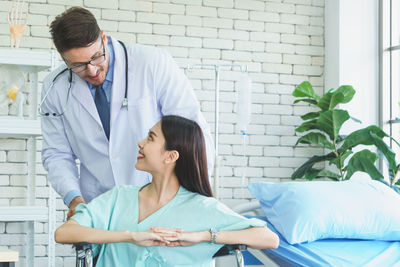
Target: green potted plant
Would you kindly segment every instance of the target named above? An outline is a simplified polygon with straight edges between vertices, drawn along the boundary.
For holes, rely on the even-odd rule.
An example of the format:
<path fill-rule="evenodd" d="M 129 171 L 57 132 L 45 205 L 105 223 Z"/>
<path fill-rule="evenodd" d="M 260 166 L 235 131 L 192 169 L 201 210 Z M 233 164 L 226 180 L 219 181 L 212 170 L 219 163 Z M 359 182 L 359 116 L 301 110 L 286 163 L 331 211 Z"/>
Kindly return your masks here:
<path fill-rule="evenodd" d="M 351 118 L 348 111 L 336 107 L 340 104 L 344 104 L 351 101 L 355 93 L 355 91 L 352 86 L 344 85 L 336 89 L 332 89 L 321 96 L 317 95 L 309 82 L 305 81 L 295 88 L 292 95 L 297 98 L 293 103 L 306 102 L 318 110 L 304 114 L 301 118 L 304 122 L 300 126 L 296 128 L 296 132 L 305 134 L 299 138 L 296 144 L 308 144 L 322 148 L 328 152 L 324 155 L 317 155 L 313 156 L 302 165 L 292 174 L 291 178 L 296 179 L 301 178 L 311 180 L 318 178 L 329 178 L 337 181 L 350 179 L 353 174 L 358 171 L 365 172 L 373 179 L 377 179 L 388 184 L 383 179 L 383 175 L 374 164 L 381 155 L 385 159 L 389 168 L 390 184 L 393 187 L 398 184 L 400 175 L 399 166 L 395 159 L 395 153 L 386 144 L 383 139 L 390 138 L 380 127 L 373 125 L 355 131 L 346 136 L 339 134 L 342 126 L 345 122 Z M 336 170 L 329 170 L 325 168 L 315 168 L 316 163 L 325 163 L 326 162 L 333 166 Z M 372 146 L 376 148 L 377 154 L 369 149 L 363 149 L 357 152 L 352 151 L 357 147 L 362 145 L 367 146 Z"/>

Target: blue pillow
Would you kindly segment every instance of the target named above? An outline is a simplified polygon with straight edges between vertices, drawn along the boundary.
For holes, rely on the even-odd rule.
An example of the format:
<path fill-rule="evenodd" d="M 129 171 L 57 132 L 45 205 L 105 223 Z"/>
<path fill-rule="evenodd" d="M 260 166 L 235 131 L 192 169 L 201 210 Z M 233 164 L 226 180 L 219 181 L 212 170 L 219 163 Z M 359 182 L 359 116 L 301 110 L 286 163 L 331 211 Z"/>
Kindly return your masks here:
<path fill-rule="evenodd" d="M 400 239 L 400 195 L 380 181 L 353 179 L 339 182 L 324 181 L 302 182 L 284 182 L 280 183 L 258 182 L 252 183 L 248 187 L 253 196 L 258 199 L 268 219 L 287 241 L 291 244 L 314 241 L 319 239 L 330 238 L 372 239 L 392 241 Z"/>

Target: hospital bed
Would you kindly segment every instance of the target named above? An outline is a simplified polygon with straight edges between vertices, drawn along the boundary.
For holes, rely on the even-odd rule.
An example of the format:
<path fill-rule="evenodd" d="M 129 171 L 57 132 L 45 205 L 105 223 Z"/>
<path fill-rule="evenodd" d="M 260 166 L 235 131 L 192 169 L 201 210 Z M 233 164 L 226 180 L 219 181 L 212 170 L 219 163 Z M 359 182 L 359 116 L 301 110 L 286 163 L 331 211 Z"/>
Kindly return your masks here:
<path fill-rule="evenodd" d="M 244 259 L 246 266 L 286 266 L 284 267 L 299 266 L 315 267 L 322 266 L 332 266 L 337 267 L 346 266 L 350 267 L 361 266 L 376 266 L 385 267 L 400 266 L 400 241 L 356 240 L 358 239 L 328 239 L 318 240 L 313 242 L 290 245 L 268 220 L 261 208 L 258 201 L 239 205 L 233 210 L 248 217 L 256 217 L 267 222 L 267 226 L 273 231 L 279 235 L 280 240 L 280 244 L 278 248 L 274 250 L 254 250 L 250 248 L 244 253 Z"/>
<path fill-rule="evenodd" d="M 95 266 L 96 259 L 92 256 L 92 244 L 85 242 L 81 242 L 74 245 L 76 252 L 76 267 L 91 267 Z M 225 245 L 214 254 L 213 259 L 225 256 L 231 255 L 235 257 L 235 262 L 237 267 L 244 267 L 244 262 L 242 252 L 247 249 L 247 245 Z"/>

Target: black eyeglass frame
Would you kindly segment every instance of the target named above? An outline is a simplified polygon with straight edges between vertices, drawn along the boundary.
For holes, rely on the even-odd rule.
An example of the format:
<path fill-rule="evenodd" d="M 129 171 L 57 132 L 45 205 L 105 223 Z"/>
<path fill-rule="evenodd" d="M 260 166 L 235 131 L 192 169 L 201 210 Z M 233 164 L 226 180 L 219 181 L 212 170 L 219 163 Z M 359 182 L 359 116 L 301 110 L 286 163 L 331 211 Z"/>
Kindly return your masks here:
<path fill-rule="evenodd" d="M 73 72 L 75 73 L 79 73 L 83 71 L 87 70 L 88 63 L 89 64 L 93 66 L 96 66 L 104 62 L 106 58 L 106 55 L 104 42 L 102 38 L 100 36 L 101 40 L 103 49 L 103 54 L 100 55 L 86 62 L 73 67 L 69 67 L 68 69 Z M 103 57 L 103 60 L 96 63 L 93 62 L 97 60 L 98 60 Z M 81 68 L 83 69 L 80 69 Z"/>

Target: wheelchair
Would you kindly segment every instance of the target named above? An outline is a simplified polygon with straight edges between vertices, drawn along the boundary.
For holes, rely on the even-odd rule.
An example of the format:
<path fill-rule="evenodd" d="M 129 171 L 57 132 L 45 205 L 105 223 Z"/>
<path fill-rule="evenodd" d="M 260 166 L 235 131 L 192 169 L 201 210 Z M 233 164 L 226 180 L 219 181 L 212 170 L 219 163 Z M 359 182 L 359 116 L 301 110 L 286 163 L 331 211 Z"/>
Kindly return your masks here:
<path fill-rule="evenodd" d="M 94 267 L 97 260 L 93 258 L 92 251 L 92 244 L 85 242 L 80 242 L 73 245 L 76 251 L 76 267 Z M 246 245 L 224 245 L 214 254 L 213 258 L 231 255 L 234 255 L 236 258 L 237 267 L 244 267 L 244 261 L 242 251 L 248 250 Z"/>

